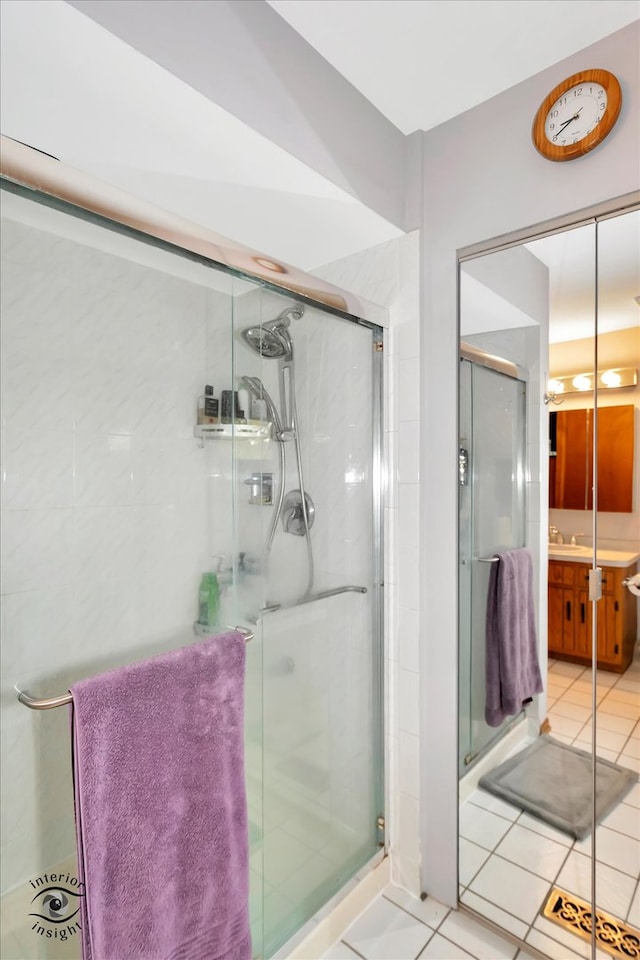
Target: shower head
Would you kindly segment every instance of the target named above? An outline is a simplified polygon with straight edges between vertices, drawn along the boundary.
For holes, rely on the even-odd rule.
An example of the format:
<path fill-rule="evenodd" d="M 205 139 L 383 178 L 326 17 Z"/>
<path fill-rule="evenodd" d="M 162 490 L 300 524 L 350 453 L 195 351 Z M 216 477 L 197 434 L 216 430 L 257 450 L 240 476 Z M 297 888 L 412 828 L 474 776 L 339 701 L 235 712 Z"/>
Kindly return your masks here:
<path fill-rule="evenodd" d="M 287 329 L 290 325 L 292 319 L 300 319 L 304 312 L 304 305 L 297 303 L 282 311 L 276 318 L 263 324 L 250 326 L 241 331 L 241 336 L 250 347 L 262 357 L 268 359 L 291 359 L 293 355 L 293 348 L 292 341 Z"/>
<path fill-rule="evenodd" d="M 256 377 L 244 376 L 240 380 L 248 389 L 254 398 L 262 400 L 266 402 L 269 417 L 273 424 L 278 438 L 282 433 L 282 423 L 280 417 L 273 401 L 260 379 Z"/>

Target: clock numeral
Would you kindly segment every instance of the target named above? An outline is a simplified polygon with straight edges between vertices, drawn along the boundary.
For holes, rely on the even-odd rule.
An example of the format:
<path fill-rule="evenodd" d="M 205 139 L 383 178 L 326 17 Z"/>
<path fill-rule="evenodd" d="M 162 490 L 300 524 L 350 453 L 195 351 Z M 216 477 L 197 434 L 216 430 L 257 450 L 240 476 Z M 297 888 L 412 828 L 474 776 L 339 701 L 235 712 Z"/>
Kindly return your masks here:
<path fill-rule="evenodd" d="M 600 89 L 597 94 L 597 98 L 599 99 L 603 97 L 604 93 L 604 89 Z"/>
<path fill-rule="evenodd" d="M 555 125 L 554 123 L 550 123 L 549 126 L 549 130 L 553 130 L 555 129 Z"/>
<path fill-rule="evenodd" d="M 606 104 L 605 103 L 601 103 L 599 107 L 600 110 L 603 111 L 605 110 L 606 106 Z"/>
<path fill-rule="evenodd" d="M 574 97 L 579 97 L 581 96 L 583 92 L 583 88 L 579 87 L 574 90 Z"/>
<path fill-rule="evenodd" d="M 555 118 L 559 117 L 558 116 L 558 109 L 553 109 L 550 113 L 550 117 Z"/>

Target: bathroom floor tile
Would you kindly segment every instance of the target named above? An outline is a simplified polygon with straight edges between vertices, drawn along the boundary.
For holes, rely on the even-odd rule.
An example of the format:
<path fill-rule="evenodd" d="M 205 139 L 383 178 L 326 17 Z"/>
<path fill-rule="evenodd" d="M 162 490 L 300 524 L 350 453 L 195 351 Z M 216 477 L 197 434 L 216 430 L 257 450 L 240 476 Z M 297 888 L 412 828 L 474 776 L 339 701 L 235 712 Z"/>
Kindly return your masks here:
<path fill-rule="evenodd" d="M 592 705 L 592 694 L 581 691 L 573 686 L 564 692 L 561 699 L 567 702 L 591 709 Z"/>
<path fill-rule="evenodd" d="M 552 937 L 548 936 L 535 927 L 526 935 L 526 942 L 552 960 L 579 960 L 580 954 L 573 951 L 565 945 Z M 576 943 L 579 943 L 577 936 Z"/>
<path fill-rule="evenodd" d="M 621 689 L 616 686 L 610 689 L 607 694 L 607 700 L 616 700 L 630 704 L 638 709 L 640 697 L 636 684 L 634 689 Z"/>
<path fill-rule="evenodd" d="M 620 918 L 626 917 L 636 883 L 633 878 L 606 864 L 598 862 L 596 868 L 597 897 L 600 908 Z M 589 900 L 591 893 L 591 858 L 574 849 L 569 855 L 555 882 L 557 886 L 584 899 Z"/>
<path fill-rule="evenodd" d="M 637 879 L 640 868 L 640 842 L 637 838 L 638 824 L 636 821 L 636 834 L 634 838 L 601 825 L 596 829 L 596 859 Z M 574 849 L 591 856 L 591 836 L 576 843 Z"/>
<path fill-rule="evenodd" d="M 467 887 L 473 879 L 490 854 L 488 850 L 460 837 L 458 849 L 459 851 L 459 880 L 463 887 Z"/>
<path fill-rule="evenodd" d="M 598 724 L 596 724 L 596 743 L 598 747 L 602 747 L 609 750 L 615 750 L 619 751 L 623 750 L 628 738 L 628 734 L 617 733 L 603 728 Z M 592 726 L 590 722 L 584 726 L 576 736 L 579 736 L 580 741 L 591 742 L 592 736 Z"/>
<path fill-rule="evenodd" d="M 464 913 L 457 911 L 451 911 L 439 928 L 438 933 L 467 951 L 479 960 L 511 960 L 515 955 L 517 948 L 505 939 L 488 930 L 481 928 L 478 923 Z"/>
<path fill-rule="evenodd" d="M 468 888 L 462 896 L 461 902 L 480 915 L 523 940 L 528 930 L 528 925 L 518 918 L 497 906 L 492 902 L 478 895 Z"/>
<path fill-rule="evenodd" d="M 564 676 L 576 679 L 582 676 L 585 672 L 586 668 L 579 664 L 574 664 L 569 662 L 557 661 L 551 670 L 549 671 L 550 677 L 556 678 L 559 676 Z"/>
<path fill-rule="evenodd" d="M 584 725 L 584 721 L 580 720 L 570 719 L 566 717 L 558 715 L 555 709 L 548 712 L 548 718 L 551 725 L 551 731 L 552 735 L 558 734 L 562 734 L 566 736 L 576 737 L 581 731 Z"/>
<path fill-rule="evenodd" d="M 368 909 L 342 936 L 345 943 L 367 960 L 414 960 L 434 933 L 431 929 L 384 897 L 380 895 Z"/>
<path fill-rule="evenodd" d="M 460 810 L 459 827 L 460 835 L 466 839 L 490 850 L 494 849 L 511 825 L 511 821 L 505 819 L 470 803 L 465 803 Z"/>
<path fill-rule="evenodd" d="M 413 896 L 404 889 L 391 885 L 383 891 L 384 897 L 403 909 L 435 930 L 449 911 L 447 907 L 432 897 L 427 896 L 424 901 Z"/>
<path fill-rule="evenodd" d="M 474 955 L 467 952 L 457 945 L 446 939 L 439 934 L 435 934 L 426 947 L 420 954 L 420 960 L 474 960 Z"/>
<path fill-rule="evenodd" d="M 604 712 L 601 705 L 598 709 L 597 716 L 597 726 L 600 730 L 604 730 L 620 734 L 626 736 L 631 736 L 636 722 L 636 718 L 626 717 L 621 717 Z"/>
<path fill-rule="evenodd" d="M 629 718 L 633 720 L 637 719 L 640 711 L 640 703 L 634 704 L 607 696 L 601 703 L 598 708 L 598 718 L 600 719 L 604 714 L 611 715 L 618 717 Z"/>
<path fill-rule="evenodd" d="M 526 869 L 540 877 L 551 882 L 555 879 L 568 853 L 567 847 L 530 830 L 526 829 L 519 824 L 515 824 L 497 847 L 495 853 L 518 865 L 526 863 Z"/>
<path fill-rule="evenodd" d="M 585 706 L 573 703 L 562 697 L 555 704 L 552 711 L 554 715 L 559 716 L 578 721 L 583 723 L 590 719 L 592 714 L 591 705 Z"/>
<path fill-rule="evenodd" d="M 526 923 L 531 923 L 536 915 L 550 887 L 550 883 L 529 871 L 498 856 L 492 856 L 482 868 L 468 889 L 491 902 L 498 902 L 500 907 Z"/>

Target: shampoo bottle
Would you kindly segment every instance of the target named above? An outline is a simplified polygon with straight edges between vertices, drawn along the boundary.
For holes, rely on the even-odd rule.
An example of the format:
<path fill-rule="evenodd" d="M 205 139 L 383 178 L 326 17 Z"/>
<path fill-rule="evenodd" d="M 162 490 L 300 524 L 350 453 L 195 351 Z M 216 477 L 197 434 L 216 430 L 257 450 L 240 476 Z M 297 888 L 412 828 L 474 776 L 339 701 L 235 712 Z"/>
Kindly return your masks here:
<path fill-rule="evenodd" d="M 220 591 L 217 576 L 213 573 L 205 573 L 202 577 L 199 590 L 199 613 L 198 622 L 203 626 L 213 629 L 217 626 L 219 617 L 220 599 Z"/>

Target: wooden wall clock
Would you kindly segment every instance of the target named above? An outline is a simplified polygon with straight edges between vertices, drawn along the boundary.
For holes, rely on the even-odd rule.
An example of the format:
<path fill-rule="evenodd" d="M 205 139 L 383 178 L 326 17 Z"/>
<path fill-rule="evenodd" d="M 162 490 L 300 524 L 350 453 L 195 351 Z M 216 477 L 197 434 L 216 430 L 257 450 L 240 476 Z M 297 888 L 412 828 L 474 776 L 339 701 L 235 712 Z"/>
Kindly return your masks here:
<path fill-rule="evenodd" d="M 613 128 L 619 116 L 622 100 L 620 84 L 614 74 L 602 69 L 587 69 L 566 78 L 551 91 L 541 104 L 535 116 L 532 129 L 532 137 L 535 147 L 544 158 L 554 161 L 565 161 L 575 159 L 591 151 L 605 139 Z"/>

